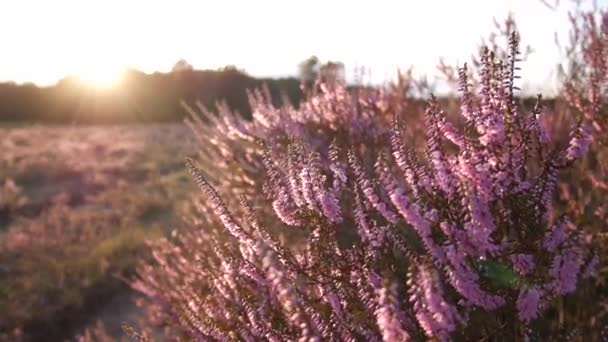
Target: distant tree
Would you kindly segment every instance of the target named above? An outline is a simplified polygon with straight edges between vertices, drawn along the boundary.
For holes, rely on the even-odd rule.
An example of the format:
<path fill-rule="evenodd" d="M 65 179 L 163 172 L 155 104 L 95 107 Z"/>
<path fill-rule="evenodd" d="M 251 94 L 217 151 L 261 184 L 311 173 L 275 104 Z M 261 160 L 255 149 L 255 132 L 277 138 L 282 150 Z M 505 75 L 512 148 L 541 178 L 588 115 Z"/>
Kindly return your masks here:
<path fill-rule="evenodd" d="M 299 76 L 302 82 L 309 85 L 318 78 L 325 82 L 331 83 L 337 81 L 345 79 L 345 68 L 343 63 L 338 61 L 328 61 L 323 64 L 316 56 L 312 56 L 299 64 Z"/>
<path fill-rule="evenodd" d="M 320 68 L 320 75 L 323 81 L 330 83 L 337 81 L 341 81 L 345 80 L 345 65 L 341 62 L 328 61 L 327 63 L 323 64 Z"/>
<path fill-rule="evenodd" d="M 236 74 L 247 75 L 247 72 L 243 69 L 236 67 L 238 66 L 232 65 L 227 65 L 223 67 L 222 67 L 217 70 L 218 72 L 227 73 L 232 73 Z"/>
<path fill-rule="evenodd" d="M 279 105 L 285 97 L 294 105 L 298 104 L 302 95 L 299 87 L 300 81 L 295 78 L 274 79 L 270 78 L 256 78 L 249 75 L 242 69 L 232 65 L 213 70 L 196 70 L 184 60 L 179 60 L 174 66 L 172 72 L 165 73 L 159 72 L 148 74 L 135 70 L 127 70 L 121 87 L 102 92 L 92 92 L 75 77 L 65 77 L 52 86 L 46 87 L 38 87 L 32 84 L 18 84 L 14 82 L 0 82 L 0 122 L 14 121 L 91 123 L 144 122 L 182 120 L 186 112 L 179 102 L 183 101 L 193 104 L 199 101 L 210 109 L 215 111 L 217 102 L 226 103 L 229 107 L 245 117 L 250 117 L 251 111 L 246 90 L 260 89 L 263 85 L 268 88 L 274 105 Z"/>
<path fill-rule="evenodd" d="M 192 65 L 188 63 L 185 59 L 181 59 L 176 62 L 171 71 L 174 72 L 189 71 L 193 71 L 194 69 Z"/>
<path fill-rule="evenodd" d="M 312 56 L 307 59 L 303 61 L 299 64 L 299 75 L 300 79 L 304 82 L 313 82 L 317 78 L 320 67 L 320 62 L 317 56 Z"/>

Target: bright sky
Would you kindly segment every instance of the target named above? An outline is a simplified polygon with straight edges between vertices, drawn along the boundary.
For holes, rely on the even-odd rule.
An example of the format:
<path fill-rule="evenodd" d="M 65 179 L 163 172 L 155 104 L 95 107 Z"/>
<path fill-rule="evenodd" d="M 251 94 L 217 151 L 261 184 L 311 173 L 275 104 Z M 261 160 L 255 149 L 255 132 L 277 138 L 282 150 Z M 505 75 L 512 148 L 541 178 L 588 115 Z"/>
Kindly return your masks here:
<path fill-rule="evenodd" d="M 393 0 L 338 1 L 320 0 L 237 0 L 189 1 L 39 0 L 5 1 L 0 12 L 0 81 L 9 80 L 49 85 L 68 74 L 112 73 L 123 68 L 134 68 L 147 72 L 168 71 L 178 59 L 184 58 L 197 69 L 214 68 L 232 64 L 255 76 L 283 76 L 296 74 L 299 62 L 314 54 L 324 60 L 339 60 L 346 64 L 347 72 L 360 65 L 372 70 L 372 81 L 379 82 L 393 76 L 397 66 L 407 67 L 413 64 L 418 73 L 434 74 L 439 57 L 444 56 L 451 63 L 468 61 L 482 37 L 493 29 L 493 17 L 504 18 L 509 11 L 513 12 L 522 34 L 523 43 L 531 45 L 537 50 L 523 67 L 522 76 L 530 90 L 534 91 L 547 82 L 559 59 L 553 38 L 556 31 L 565 40 L 569 25 L 567 20 L 568 0 L 562 0 L 561 9 L 556 12 L 548 9 L 537 0 Z"/>

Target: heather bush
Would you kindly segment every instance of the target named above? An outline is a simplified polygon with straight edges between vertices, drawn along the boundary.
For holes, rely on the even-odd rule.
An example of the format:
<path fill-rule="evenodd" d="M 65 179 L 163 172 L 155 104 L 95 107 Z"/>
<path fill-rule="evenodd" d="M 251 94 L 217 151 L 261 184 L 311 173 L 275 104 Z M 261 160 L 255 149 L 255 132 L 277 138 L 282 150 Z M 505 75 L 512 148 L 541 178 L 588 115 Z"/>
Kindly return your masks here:
<path fill-rule="evenodd" d="M 580 10 L 570 14 L 571 26 L 570 40 L 567 46 L 563 49 L 566 56 L 566 62 L 559 67 L 563 81 L 563 93 L 566 101 L 570 107 L 587 115 L 591 126 L 587 129 L 592 129 L 599 133 L 605 131 L 606 119 L 605 115 L 600 115 L 600 111 L 605 107 L 608 92 L 607 83 L 608 44 L 607 40 L 608 28 L 608 12 L 604 9 L 597 9 L 590 11 Z M 603 135 L 597 135 L 600 140 L 604 140 Z"/>
<path fill-rule="evenodd" d="M 434 97 L 430 97 L 424 116 L 423 146 L 415 132 L 405 133 L 404 127 L 420 125 L 403 114 L 408 103 L 395 89 L 348 89 L 340 83 L 319 84 L 298 109 L 287 104 L 277 109 L 260 93 L 252 93 L 253 121 L 243 121 L 225 109 L 218 116 L 208 113 L 206 122 L 193 116 L 191 123 L 202 144 L 201 161 L 210 168 L 205 174 L 191 159 L 185 163 L 205 197 L 192 202 L 195 212 L 189 216 L 191 227 L 153 245 L 154 263 L 143 265 L 133 286 L 148 297 L 149 316 L 155 323 L 168 325 L 170 335 L 213 340 L 343 340 L 496 339 L 514 340 L 535 335 L 545 338 L 558 338 L 558 332 L 545 322 L 555 318 L 553 307 L 593 275 L 599 259 L 591 251 L 584 233 L 554 203 L 560 175 L 584 156 L 592 139 L 587 125 L 593 113 L 582 107 L 566 141 L 554 140 L 540 118 L 544 115 L 541 97 L 531 113 L 518 106 L 516 92 L 520 37 L 512 32 L 506 60 L 500 60 L 492 49 L 482 50 L 477 87 L 471 86 L 466 65 L 458 72 L 461 97 L 459 122 L 446 114 Z"/>
<path fill-rule="evenodd" d="M 569 215 L 574 223 L 585 228 L 587 240 L 591 243 L 599 256 L 604 256 L 608 253 L 605 232 L 607 225 L 605 213 L 608 208 L 605 200 L 607 193 L 606 181 L 607 153 L 605 140 L 607 87 L 606 68 L 608 53 L 606 42 L 608 32 L 606 24 L 608 18 L 606 10 L 596 7 L 585 11 L 581 6 L 570 14 L 571 28 L 570 40 L 562 47 L 566 60 L 559 69 L 563 80 L 560 109 L 553 114 L 555 121 L 573 123 L 566 118 L 573 112 L 584 112 L 587 117 L 587 125 L 585 129 L 593 141 L 588 155 L 565 174 L 560 184 L 558 205 L 561 210 Z M 560 316 L 563 321 L 582 322 L 585 328 L 598 330 L 608 320 L 608 309 L 604 279 L 608 270 L 604 259 L 598 266 L 599 276 L 585 289 L 569 300 L 560 303 L 565 314 Z"/>

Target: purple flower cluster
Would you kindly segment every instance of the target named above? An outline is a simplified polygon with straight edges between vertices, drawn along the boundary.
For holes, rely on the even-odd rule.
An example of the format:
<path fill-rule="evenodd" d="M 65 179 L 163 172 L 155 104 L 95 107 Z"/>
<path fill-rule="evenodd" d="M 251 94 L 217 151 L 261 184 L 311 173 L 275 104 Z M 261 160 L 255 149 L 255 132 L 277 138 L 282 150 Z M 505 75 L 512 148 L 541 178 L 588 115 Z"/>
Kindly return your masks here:
<path fill-rule="evenodd" d="M 436 337 L 443 341 L 449 340 L 451 335 L 464 320 L 455 306 L 446 301 L 444 292 L 436 270 L 420 265 L 408 282 L 410 289 L 410 299 L 413 304 L 417 319 L 420 325 L 428 337 Z"/>
<path fill-rule="evenodd" d="M 154 256 L 163 269 L 179 260 L 196 257 L 197 267 L 185 264 L 174 269 L 168 284 L 163 285 L 143 274 L 137 288 L 159 302 L 188 334 L 201 339 L 286 340 L 403 341 L 430 338 L 449 340 L 479 317 L 478 312 L 490 314 L 500 307 L 514 314 L 504 323 L 529 325 L 557 297 L 575 291 L 580 280 L 591 275 L 599 260 L 590 254 L 576 229 L 552 207 L 559 172 L 584 154 L 591 140 L 585 121 L 573 129 L 569 145 L 562 150 L 552 144 L 539 120 L 540 105 L 531 114 L 520 110 L 515 100 L 519 36 L 511 35 L 508 60 L 500 62 L 489 48 L 482 52 L 479 96 L 473 94 L 465 65 L 460 75 L 462 125 L 452 124 L 437 99 L 432 96 L 424 113 L 426 146 L 406 145 L 402 118 L 389 110 L 404 106 L 386 103 L 397 97 L 386 90 L 360 89 L 352 91 L 340 84 L 324 85 L 297 109 L 290 106 L 274 108 L 261 92 L 252 92 L 253 120 L 242 122 L 232 115 L 213 119 L 225 139 L 215 143 L 218 153 L 231 146 L 243 179 L 249 179 L 266 197 L 248 191 L 257 207 L 256 212 L 245 198 L 230 209 L 191 160 L 186 164 L 208 199 L 207 206 L 216 214 L 218 225 L 187 234 L 195 242 L 177 242 Z M 187 298 L 196 298 L 197 305 L 174 305 Z M 265 172 L 264 187 L 254 179 Z M 263 140 L 263 146 L 245 143 Z M 168 285 L 176 290 L 161 294 Z M 241 140 L 245 147 L 235 148 Z"/>
<path fill-rule="evenodd" d="M 537 317 L 540 311 L 541 299 L 541 292 L 537 289 L 533 287 L 531 288 L 523 288 L 521 289 L 517 299 L 517 305 L 518 315 L 521 320 L 527 322 Z"/>
<path fill-rule="evenodd" d="M 534 256 L 530 254 L 511 254 L 511 260 L 514 270 L 520 274 L 525 276 L 533 272 L 535 264 L 534 261 Z"/>

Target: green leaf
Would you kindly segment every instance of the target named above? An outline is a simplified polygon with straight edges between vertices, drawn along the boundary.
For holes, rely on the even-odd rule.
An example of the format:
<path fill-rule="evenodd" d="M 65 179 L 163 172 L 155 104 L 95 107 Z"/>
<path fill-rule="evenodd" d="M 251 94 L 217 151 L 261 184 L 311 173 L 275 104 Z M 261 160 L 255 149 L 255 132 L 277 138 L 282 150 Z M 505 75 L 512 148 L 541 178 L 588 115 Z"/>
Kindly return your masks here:
<path fill-rule="evenodd" d="M 494 286 L 506 288 L 517 289 L 526 284 L 526 280 L 522 278 L 515 272 L 509 267 L 505 265 L 495 261 L 489 260 L 484 260 L 479 262 L 480 267 L 479 268 L 481 275 L 489 280 Z"/>

